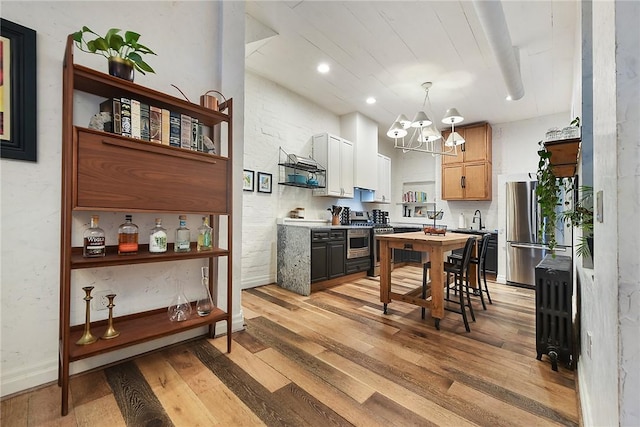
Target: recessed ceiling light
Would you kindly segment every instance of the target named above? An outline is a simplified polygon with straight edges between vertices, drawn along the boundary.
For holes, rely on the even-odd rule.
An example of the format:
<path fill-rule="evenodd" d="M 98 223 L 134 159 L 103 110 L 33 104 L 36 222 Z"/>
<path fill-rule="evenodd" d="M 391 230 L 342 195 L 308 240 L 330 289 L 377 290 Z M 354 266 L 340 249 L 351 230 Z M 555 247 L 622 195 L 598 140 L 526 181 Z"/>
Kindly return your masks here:
<path fill-rule="evenodd" d="M 324 74 L 330 71 L 330 68 L 328 64 L 326 63 L 320 63 L 317 67 L 317 71 Z"/>
<path fill-rule="evenodd" d="M 366 99 L 366 103 L 368 104 L 372 104 L 376 103 L 376 99 L 373 97 L 369 97 Z"/>

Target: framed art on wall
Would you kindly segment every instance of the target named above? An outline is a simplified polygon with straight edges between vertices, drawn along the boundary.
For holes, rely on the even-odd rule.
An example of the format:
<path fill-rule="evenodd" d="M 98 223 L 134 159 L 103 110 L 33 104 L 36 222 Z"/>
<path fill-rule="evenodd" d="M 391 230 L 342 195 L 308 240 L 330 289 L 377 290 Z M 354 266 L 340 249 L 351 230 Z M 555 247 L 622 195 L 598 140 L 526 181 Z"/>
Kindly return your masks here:
<path fill-rule="evenodd" d="M 37 107 L 36 84 L 36 31 L 4 19 L 0 19 L 1 36 L 0 41 L 0 152 L 2 158 L 31 161 L 37 161 L 37 150 L 36 115 Z"/>
<path fill-rule="evenodd" d="M 254 190 L 254 171 L 245 169 L 243 171 L 243 191 L 248 191 L 253 192 Z"/>
<path fill-rule="evenodd" d="M 271 193 L 272 191 L 272 174 L 262 172 L 258 172 L 257 178 L 258 180 L 258 192 L 265 193 Z"/>

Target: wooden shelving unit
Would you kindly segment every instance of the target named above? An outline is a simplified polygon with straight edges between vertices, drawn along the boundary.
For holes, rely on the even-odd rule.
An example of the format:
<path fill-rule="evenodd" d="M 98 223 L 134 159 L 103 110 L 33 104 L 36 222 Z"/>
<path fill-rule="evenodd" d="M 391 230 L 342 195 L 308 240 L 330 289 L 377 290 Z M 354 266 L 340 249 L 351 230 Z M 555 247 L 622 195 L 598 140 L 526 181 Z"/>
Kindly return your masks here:
<path fill-rule="evenodd" d="M 554 174 L 558 178 L 571 177 L 575 176 L 581 141 L 581 138 L 571 138 L 573 139 L 568 139 L 544 142 L 545 149 L 552 154 L 549 160 Z"/>
<path fill-rule="evenodd" d="M 60 296 L 60 349 L 58 382 L 62 390 L 61 415 L 68 414 L 69 363 L 207 325 L 208 335 L 213 337 L 216 322 L 227 321 L 227 351 L 231 352 L 232 306 L 232 145 L 232 99 L 220 105 L 220 111 L 215 111 L 73 63 L 73 39 L 68 35 L 63 67 L 62 168 Z M 194 316 L 186 321 L 173 323 L 168 319 L 166 307 L 113 318 L 114 326 L 120 333 L 119 337 L 82 346 L 74 344 L 83 333 L 83 325 L 70 325 L 71 291 L 85 285 L 71 281 L 71 270 L 199 259 L 207 259 L 210 271 L 216 271 L 220 257 L 227 259 L 226 301 L 227 311 L 217 308 L 206 317 Z M 197 253 L 194 242 L 190 253 L 175 253 L 171 244 L 165 254 L 150 254 L 147 245 L 140 245 L 138 255 L 118 256 L 116 247 L 108 247 L 104 258 L 83 258 L 81 247 L 72 247 L 73 214 L 80 211 L 151 212 L 208 215 L 212 226 L 226 225 L 226 241 L 215 241 L 213 251 Z M 106 98 L 119 97 L 130 98 L 193 117 L 213 131 L 219 126 L 226 126 L 228 156 L 211 155 L 76 126 L 73 122 L 74 94 L 75 90 Z M 100 336 L 106 327 L 106 320 L 91 323 L 92 334 Z M 209 289 L 213 293 L 215 276 L 210 274 Z"/>

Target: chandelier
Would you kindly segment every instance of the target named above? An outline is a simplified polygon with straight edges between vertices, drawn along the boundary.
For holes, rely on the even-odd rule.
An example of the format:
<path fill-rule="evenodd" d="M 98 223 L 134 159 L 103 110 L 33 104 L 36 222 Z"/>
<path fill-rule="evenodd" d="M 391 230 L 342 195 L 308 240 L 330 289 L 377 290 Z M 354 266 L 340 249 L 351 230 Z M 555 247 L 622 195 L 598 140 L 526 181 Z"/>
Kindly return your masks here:
<path fill-rule="evenodd" d="M 433 154 L 433 156 L 438 155 L 442 155 L 457 156 L 457 146 L 463 144 L 465 141 L 461 135 L 455 131 L 455 125 L 462 122 L 464 119 L 455 107 L 447 110 L 443 119 L 442 123 L 451 125 L 451 132 L 446 141 L 442 141 L 442 136 L 433 122 L 425 112 L 424 109 L 428 103 L 428 112 L 431 113 L 431 107 L 429 97 L 429 90 L 432 86 L 432 82 L 426 82 L 421 85 L 425 92 L 425 97 L 422 111 L 417 112 L 413 120 L 410 122 L 404 114 L 400 114 L 396 120 L 391 126 L 387 133 L 388 137 L 394 139 L 394 147 L 400 149 L 405 153 L 409 151 L 414 151 Z M 412 130 L 411 136 L 406 138 L 410 130 Z"/>

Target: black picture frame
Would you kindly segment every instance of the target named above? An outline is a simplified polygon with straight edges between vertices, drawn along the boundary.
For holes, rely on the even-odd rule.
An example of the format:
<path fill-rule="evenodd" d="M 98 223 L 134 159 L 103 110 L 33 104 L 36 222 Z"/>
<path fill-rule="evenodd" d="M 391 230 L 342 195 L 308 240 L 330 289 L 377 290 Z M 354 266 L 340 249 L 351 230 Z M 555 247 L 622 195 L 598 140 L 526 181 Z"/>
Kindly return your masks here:
<path fill-rule="evenodd" d="M 0 19 L 0 24 L 2 40 L 1 56 L 8 59 L 9 63 L 7 67 L 4 60 L 0 60 L 0 72 L 3 94 L 1 98 L 2 106 L 0 113 L 0 153 L 2 158 L 37 162 L 37 90 L 36 31 L 4 19 Z"/>
<path fill-rule="evenodd" d="M 261 193 L 272 193 L 272 174 L 263 172 L 258 172 L 257 177 L 257 191 Z"/>
<path fill-rule="evenodd" d="M 247 191 L 252 192 L 254 191 L 255 185 L 254 177 L 255 175 L 253 170 L 244 169 L 243 172 L 243 191 Z"/>

